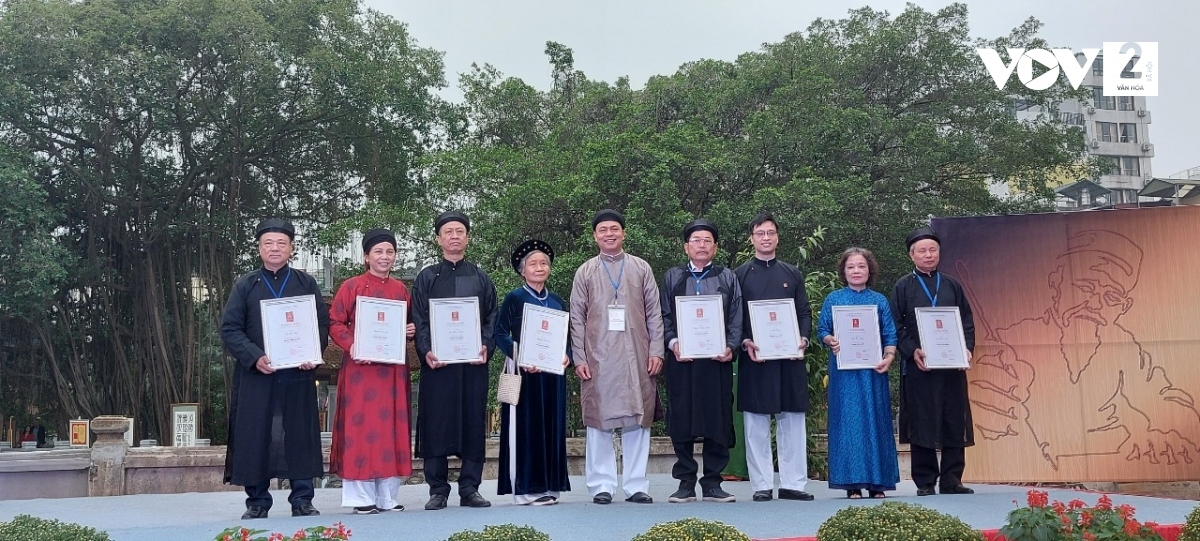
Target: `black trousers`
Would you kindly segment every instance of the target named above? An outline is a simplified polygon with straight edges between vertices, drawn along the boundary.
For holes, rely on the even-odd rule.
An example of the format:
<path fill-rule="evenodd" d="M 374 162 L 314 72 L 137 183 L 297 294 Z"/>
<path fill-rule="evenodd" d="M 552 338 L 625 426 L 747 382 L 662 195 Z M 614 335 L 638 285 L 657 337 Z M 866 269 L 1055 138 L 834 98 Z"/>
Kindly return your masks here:
<path fill-rule="evenodd" d="M 961 447 L 943 447 L 941 451 L 941 462 L 939 467 L 938 458 L 936 449 L 914 445 L 910 445 L 910 452 L 913 482 L 919 487 L 931 487 L 936 483 L 942 488 L 947 488 L 959 485 L 965 468 L 965 449 Z"/>
<path fill-rule="evenodd" d="M 306 503 L 310 503 L 315 495 L 313 479 L 290 479 L 291 490 L 288 500 L 292 508 L 297 508 Z M 269 491 L 270 480 L 265 483 L 256 485 L 248 485 L 244 487 L 246 495 L 246 507 L 259 506 L 269 510 L 272 506 L 273 500 Z"/>
<path fill-rule="evenodd" d="M 424 458 L 424 471 L 431 496 L 439 494 L 448 497 L 450 493 L 450 485 L 448 479 L 448 456 Z M 458 493 L 461 497 L 477 492 L 481 481 L 484 463 L 480 461 L 461 459 L 461 467 L 458 482 Z"/>
<path fill-rule="evenodd" d="M 730 456 L 729 447 L 724 444 L 705 437 L 702 444 L 702 455 L 704 467 L 704 475 L 698 479 L 702 491 L 711 488 L 721 487 L 721 474 L 729 462 Z M 694 457 L 694 440 L 688 440 L 684 441 L 672 440 L 674 450 L 677 460 L 672 470 L 673 477 L 679 480 L 681 487 L 688 486 L 694 487 L 697 481 L 698 464 Z"/>

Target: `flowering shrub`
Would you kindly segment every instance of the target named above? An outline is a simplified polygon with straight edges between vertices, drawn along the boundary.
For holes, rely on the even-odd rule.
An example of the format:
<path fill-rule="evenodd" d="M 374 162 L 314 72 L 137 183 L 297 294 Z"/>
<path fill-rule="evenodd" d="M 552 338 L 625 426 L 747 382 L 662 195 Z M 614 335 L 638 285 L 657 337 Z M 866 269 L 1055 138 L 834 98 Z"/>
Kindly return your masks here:
<path fill-rule="evenodd" d="M 983 535 L 955 517 L 918 505 L 892 501 L 888 501 L 877 505 L 857 505 L 841 509 L 820 526 L 817 533 L 817 541 L 836 541 L 891 540 L 900 541 L 923 540 L 954 541 L 983 541 Z"/>
<path fill-rule="evenodd" d="M 269 533 L 265 530 L 252 530 L 239 526 L 234 527 L 224 530 L 215 537 L 213 541 L 288 541 L 311 540 L 348 540 L 352 532 L 339 522 L 330 527 L 318 526 L 300 530 L 290 537 L 278 532 Z"/>
<path fill-rule="evenodd" d="M 446 541 L 550 541 L 550 536 L 529 526 L 517 526 L 513 524 L 485 526 L 482 532 L 466 530 L 458 532 L 449 537 Z"/>
<path fill-rule="evenodd" d="M 1200 505 L 1189 513 L 1183 526 L 1181 534 L 1176 541 L 1200 541 Z"/>
<path fill-rule="evenodd" d="M 656 524 L 646 532 L 635 537 L 631 541 L 707 541 L 711 540 L 730 541 L 750 541 L 749 537 L 732 526 L 718 521 L 704 520 L 695 518 L 684 519 Z"/>
<path fill-rule="evenodd" d="M 1155 531 L 1156 524 L 1152 522 L 1140 523 L 1134 516 L 1134 508 L 1126 503 L 1114 508 L 1108 495 L 1102 495 L 1094 506 L 1089 507 L 1083 501 L 1076 499 L 1066 503 L 1056 501 L 1050 504 L 1047 491 L 1030 490 L 1027 494 L 1027 507 L 1019 508 L 1009 513 L 1007 523 L 999 532 L 1009 541 L 1050 541 L 1073 540 L 1089 541 L 1106 540 L 1118 541 L 1141 540 L 1153 540 L 1162 541 L 1162 537 Z"/>

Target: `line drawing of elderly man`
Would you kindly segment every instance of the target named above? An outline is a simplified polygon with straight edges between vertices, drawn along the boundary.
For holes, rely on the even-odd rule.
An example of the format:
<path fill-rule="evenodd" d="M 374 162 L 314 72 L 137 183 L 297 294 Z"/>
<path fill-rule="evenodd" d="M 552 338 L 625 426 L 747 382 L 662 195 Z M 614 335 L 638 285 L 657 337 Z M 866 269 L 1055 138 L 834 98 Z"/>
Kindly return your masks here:
<path fill-rule="evenodd" d="M 1134 306 L 1133 290 L 1137 287 L 1144 251 L 1128 237 L 1108 230 L 1082 230 L 1069 237 L 1067 249 L 1056 258 L 1058 265 L 1047 277 L 1053 304 L 1039 317 L 1023 319 L 1007 327 L 992 329 L 980 310 L 979 318 L 990 342 L 1002 346 L 979 358 L 971 381 L 976 427 L 989 440 L 1019 436 L 1026 427 L 1055 471 L 1063 458 L 1102 455 L 1120 455 L 1127 461 L 1146 461 L 1153 465 L 1191 463 L 1199 452 L 1200 418 L 1192 395 L 1171 383 L 1165 368 L 1157 363 L 1120 319 Z M 1050 429 L 1076 410 L 1062 408 L 1078 400 L 1083 424 L 1078 430 Z M 974 296 L 965 263 L 957 264 L 969 295 Z"/>

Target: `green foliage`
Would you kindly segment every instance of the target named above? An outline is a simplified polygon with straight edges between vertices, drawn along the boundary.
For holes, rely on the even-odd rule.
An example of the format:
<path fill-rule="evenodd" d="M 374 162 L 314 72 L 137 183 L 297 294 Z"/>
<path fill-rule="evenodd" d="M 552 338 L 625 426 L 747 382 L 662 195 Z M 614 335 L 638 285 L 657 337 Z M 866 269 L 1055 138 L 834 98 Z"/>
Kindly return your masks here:
<path fill-rule="evenodd" d="M 34 181 L 32 168 L 23 162 L 14 151 L 0 144 L 0 193 L 5 194 L 0 204 L 0 311 L 5 317 L 36 318 L 44 317 L 50 305 L 54 293 L 67 276 L 67 270 L 71 264 L 71 259 L 63 246 L 52 237 L 55 222 L 60 218 L 48 201 L 46 190 Z"/>
<path fill-rule="evenodd" d="M 110 537 L 104 532 L 99 532 L 92 528 L 81 525 L 39 518 L 28 515 L 18 515 L 8 522 L 0 522 L 0 541 L 110 541 Z"/>
<path fill-rule="evenodd" d="M 983 535 L 958 519 L 922 506 L 899 502 L 886 501 L 878 505 L 857 505 L 841 509 L 820 526 L 817 533 L 817 541 L 834 541 L 889 540 L 904 541 L 917 539 L 947 541 L 983 541 Z"/>
<path fill-rule="evenodd" d="M 485 526 L 482 532 L 463 530 L 452 535 L 445 541 L 550 541 L 550 536 L 530 526 L 517 526 L 513 524 Z"/>
<path fill-rule="evenodd" d="M 705 520 L 696 518 L 687 518 L 679 520 L 657 524 L 651 527 L 647 532 L 635 536 L 631 541 L 708 541 L 712 540 L 729 541 L 750 541 L 749 537 L 732 526 L 718 521 Z"/>
<path fill-rule="evenodd" d="M 1178 541 L 1200 541 L 1200 506 L 1196 506 L 1187 516 L 1180 536 L 1178 537 Z"/>
<path fill-rule="evenodd" d="M 1123 504 L 1114 508 L 1108 495 L 1101 495 L 1095 506 L 1088 507 L 1083 501 L 1076 499 L 1066 503 L 1058 501 L 1050 502 L 1046 491 L 1030 490 L 1027 494 L 1028 506 L 1017 509 L 1009 513 L 1007 522 L 1000 532 L 1008 541 L 1069 541 L 1073 540 L 1152 541 L 1162 541 L 1162 537 L 1157 533 L 1154 522 L 1140 523 L 1135 517 L 1135 510 L 1131 505 Z"/>

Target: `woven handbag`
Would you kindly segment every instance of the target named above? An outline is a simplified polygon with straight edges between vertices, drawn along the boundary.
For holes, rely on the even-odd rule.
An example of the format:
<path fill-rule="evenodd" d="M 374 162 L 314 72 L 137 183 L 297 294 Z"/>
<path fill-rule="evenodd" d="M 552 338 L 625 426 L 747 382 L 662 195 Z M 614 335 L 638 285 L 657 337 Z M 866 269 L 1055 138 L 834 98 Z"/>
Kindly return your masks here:
<path fill-rule="evenodd" d="M 516 406 L 519 400 L 521 385 L 521 375 L 517 373 L 516 362 L 511 359 L 506 359 L 503 372 L 499 375 L 497 390 L 497 398 L 499 402 Z M 510 364 L 512 368 L 511 373 L 509 370 Z M 514 345 L 514 356 L 516 355 Z"/>

